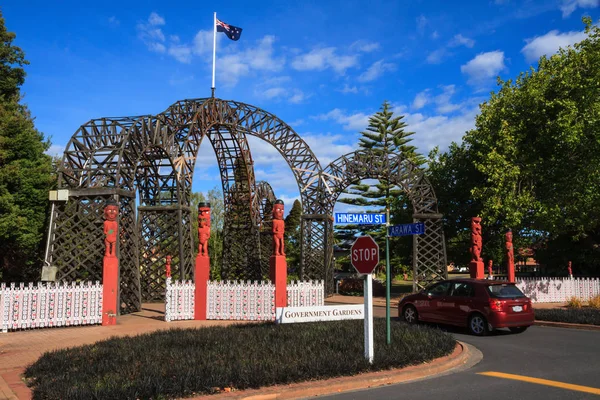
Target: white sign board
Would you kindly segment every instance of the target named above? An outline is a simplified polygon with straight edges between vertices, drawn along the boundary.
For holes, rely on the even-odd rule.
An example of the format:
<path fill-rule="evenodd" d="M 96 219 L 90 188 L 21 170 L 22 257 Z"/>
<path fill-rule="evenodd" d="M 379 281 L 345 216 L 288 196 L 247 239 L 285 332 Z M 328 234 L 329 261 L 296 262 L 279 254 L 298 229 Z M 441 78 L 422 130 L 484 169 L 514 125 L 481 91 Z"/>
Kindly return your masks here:
<path fill-rule="evenodd" d="M 300 323 L 305 322 L 330 321 L 356 319 L 364 319 L 364 305 L 360 304 L 358 305 L 332 305 L 308 307 L 282 307 L 276 309 L 276 323 Z"/>

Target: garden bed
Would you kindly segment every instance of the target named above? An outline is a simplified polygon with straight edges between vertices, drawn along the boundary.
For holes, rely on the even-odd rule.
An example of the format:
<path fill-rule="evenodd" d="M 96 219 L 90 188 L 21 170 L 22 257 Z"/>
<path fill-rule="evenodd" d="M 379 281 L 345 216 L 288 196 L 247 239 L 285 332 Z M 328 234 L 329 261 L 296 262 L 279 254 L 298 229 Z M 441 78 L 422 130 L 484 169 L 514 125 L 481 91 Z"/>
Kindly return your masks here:
<path fill-rule="evenodd" d="M 592 308 L 577 308 L 579 309 L 571 308 L 539 309 L 534 309 L 535 315 L 535 319 L 542 321 L 558 322 L 578 324 L 600 325 L 600 310 Z"/>
<path fill-rule="evenodd" d="M 452 336 L 441 331 L 424 326 L 411 326 L 392 320 L 392 346 L 386 346 L 385 320 L 376 318 L 374 327 L 375 337 L 375 362 L 370 366 L 364 359 L 363 320 L 281 325 L 266 323 L 192 329 L 173 329 L 131 337 L 113 338 L 90 345 L 46 353 L 24 372 L 35 399 L 164 399 L 214 393 L 224 390 L 237 390 L 335 377 L 418 364 L 450 354 L 456 343 Z"/>

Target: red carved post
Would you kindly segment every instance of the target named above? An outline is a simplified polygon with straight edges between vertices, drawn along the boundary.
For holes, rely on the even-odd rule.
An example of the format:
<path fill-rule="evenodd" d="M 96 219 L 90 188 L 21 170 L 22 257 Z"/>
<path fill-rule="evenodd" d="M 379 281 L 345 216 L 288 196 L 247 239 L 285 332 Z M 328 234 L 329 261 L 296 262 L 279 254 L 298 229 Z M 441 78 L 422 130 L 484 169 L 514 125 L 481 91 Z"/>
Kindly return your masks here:
<path fill-rule="evenodd" d="M 284 238 L 285 224 L 283 219 L 284 211 L 284 204 L 282 200 L 276 200 L 273 209 L 273 223 L 272 227 L 273 241 L 273 253 L 270 259 L 270 279 L 275 285 L 275 307 L 287 307 L 287 264 L 284 249 Z"/>
<path fill-rule="evenodd" d="M 573 278 L 572 267 L 572 263 L 570 260 L 568 263 L 568 274 L 570 278 Z"/>
<path fill-rule="evenodd" d="M 115 325 L 118 312 L 119 263 L 117 256 L 118 222 L 118 208 L 117 203 L 111 199 L 107 201 L 104 210 L 104 215 L 105 253 L 103 261 L 103 288 L 102 311 L 102 325 Z"/>
<path fill-rule="evenodd" d="M 515 282 L 515 273 L 514 256 L 514 252 L 512 240 L 512 231 L 508 230 L 506 234 L 506 239 L 507 263 L 507 273 L 509 282 Z"/>
<path fill-rule="evenodd" d="M 206 320 L 207 310 L 207 285 L 210 278 L 210 259 L 208 249 L 208 243 L 210 236 L 211 217 L 210 208 L 210 203 L 201 201 L 198 205 L 198 232 L 199 244 L 198 253 L 195 262 L 195 297 L 194 316 L 195 320 Z"/>
<path fill-rule="evenodd" d="M 167 255 L 166 258 L 166 276 L 167 278 L 171 277 L 171 267 L 172 257 L 169 255 Z"/>
<path fill-rule="evenodd" d="M 472 244 L 470 250 L 472 257 L 471 261 L 469 265 L 470 277 L 477 279 L 484 279 L 484 265 L 483 260 L 481 257 L 482 246 L 481 225 L 481 217 L 472 217 L 471 224 L 471 234 Z"/>
<path fill-rule="evenodd" d="M 488 262 L 488 276 L 490 279 L 493 275 L 493 260 L 490 259 Z"/>

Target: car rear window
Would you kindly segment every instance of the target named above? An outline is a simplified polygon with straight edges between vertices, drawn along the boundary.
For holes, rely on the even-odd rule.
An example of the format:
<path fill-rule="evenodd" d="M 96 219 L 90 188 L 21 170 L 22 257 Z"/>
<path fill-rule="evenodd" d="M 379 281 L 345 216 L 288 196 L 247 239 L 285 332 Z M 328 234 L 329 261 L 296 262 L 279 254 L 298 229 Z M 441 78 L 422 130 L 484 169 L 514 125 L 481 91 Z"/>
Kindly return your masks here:
<path fill-rule="evenodd" d="M 526 297 L 520 290 L 519 288 L 514 285 L 510 284 L 500 284 L 496 285 L 488 285 L 487 289 L 491 296 L 495 298 L 509 298 L 522 297 Z"/>

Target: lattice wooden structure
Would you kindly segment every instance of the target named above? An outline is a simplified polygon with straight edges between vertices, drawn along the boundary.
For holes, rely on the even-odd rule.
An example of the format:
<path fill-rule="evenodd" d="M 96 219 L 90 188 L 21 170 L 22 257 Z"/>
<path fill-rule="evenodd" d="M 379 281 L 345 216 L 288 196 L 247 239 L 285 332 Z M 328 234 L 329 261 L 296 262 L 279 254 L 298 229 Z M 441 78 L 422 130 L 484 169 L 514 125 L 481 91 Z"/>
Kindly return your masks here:
<path fill-rule="evenodd" d="M 425 235 L 413 235 L 413 287 L 416 291 L 442 279 L 447 279 L 446 252 L 442 219 L 442 215 L 438 213 L 437 200 L 431 185 L 421 169 L 415 164 L 401 154 L 390 157 L 370 151 L 357 151 L 345 155 L 331 162 L 323 171 L 321 177 L 322 192 L 327 194 L 324 201 L 324 205 L 331 213 L 339 195 L 349 186 L 359 182 L 364 179 L 371 179 L 386 180 L 392 184 L 400 187 L 408 196 L 413 206 L 413 222 L 423 222 L 425 226 Z M 332 257 L 332 246 L 327 247 L 328 257 Z M 329 237 L 333 235 L 331 230 Z"/>
<path fill-rule="evenodd" d="M 333 291 L 332 258 L 333 205 L 342 185 L 336 186 L 338 178 L 347 181 L 375 176 L 373 172 L 383 168 L 375 164 L 384 161 L 356 153 L 351 164 L 345 165 L 340 159 L 324 170 L 310 148 L 293 129 L 275 116 L 251 105 L 214 98 L 180 100 L 160 114 L 132 117 L 94 119 L 81 126 L 68 143 L 59 171 L 59 189 L 68 190 L 68 201 L 54 203 L 47 262 L 57 267 L 57 280 L 101 280 L 103 243 L 102 224 L 102 207 L 110 197 L 120 203 L 118 254 L 120 258 L 120 297 L 122 313 L 140 310 L 142 301 L 162 300 L 165 294 L 165 256 L 172 255 L 173 280 L 192 279 L 194 249 L 190 203 L 193 174 L 197 153 L 204 138 L 208 139 L 216 154 L 223 189 L 225 213 L 224 236 L 228 244 L 225 248 L 221 273 L 223 279 L 260 280 L 267 276 L 270 248 L 270 211 L 275 198 L 269 184 L 256 182 L 247 135 L 258 137 L 275 147 L 289 165 L 297 181 L 303 210 L 301 226 L 302 237 L 300 279 L 324 279 L 327 294 Z M 423 179 L 421 171 L 399 161 L 397 170 L 404 168 L 411 177 L 401 180 L 414 203 L 416 218 L 426 220 L 429 236 L 416 239 L 416 269 L 427 273 L 426 282 L 436 279 L 438 266 L 445 262 L 443 234 L 433 191 L 425 180 L 415 187 L 416 180 Z M 345 172 L 338 168 L 350 168 Z"/>

